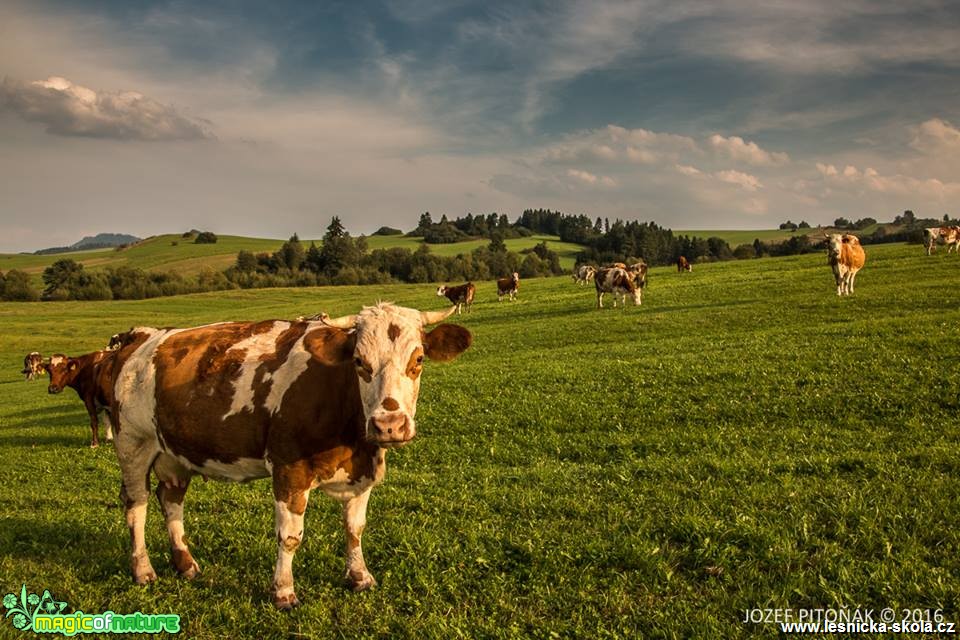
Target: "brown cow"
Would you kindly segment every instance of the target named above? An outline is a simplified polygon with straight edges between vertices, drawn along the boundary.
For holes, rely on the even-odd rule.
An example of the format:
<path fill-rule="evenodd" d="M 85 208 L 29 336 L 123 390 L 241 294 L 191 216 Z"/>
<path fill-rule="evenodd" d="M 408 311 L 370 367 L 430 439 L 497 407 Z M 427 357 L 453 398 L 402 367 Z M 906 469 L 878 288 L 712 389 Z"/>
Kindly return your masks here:
<path fill-rule="evenodd" d="M 21 373 L 25 374 L 25 380 L 29 381 L 34 379 L 45 371 L 42 355 L 38 352 L 34 351 L 24 357 L 24 367 Z"/>
<path fill-rule="evenodd" d="M 43 366 L 50 375 L 49 394 L 59 394 L 66 387 L 72 387 L 83 402 L 89 416 L 91 431 L 91 449 L 99 446 L 98 430 L 99 422 L 98 417 L 101 412 L 105 412 L 104 419 L 106 426 L 106 440 L 113 441 L 112 421 L 109 413 L 112 390 L 113 357 L 116 350 L 104 350 L 86 354 L 75 358 L 59 354 L 52 355 L 49 362 Z"/>
<path fill-rule="evenodd" d="M 274 494 L 278 556 L 273 582 L 273 603 L 281 610 L 297 606 L 291 562 L 303 536 L 304 514 L 311 489 L 318 489 L 342 503 L 346 537 L 346 581 L 356 591 L 376 585 L 365 564 L 360 543 L 371 489 L 384 479 L 386 449 L 409 443 L 417 433 L 414 419 L 424 357 L 440 361 L 452 360 L 470 346 L 473 337 L 465 328 L 444 323 L 429 331 L 424 328 L 449 316 L 455 309 L 426 313 L 381 302 L 352 316 L 308 322 L 272 321 L 223 323 L 187 329 L 139 329 L 117 353 L 113 410 L 117 420 L 116 450 L 122 473 L 121 493 L 131 536 L 131 567 L 134 581 L 143 584 L 157 579 L 149 559 L 144 536 L 151 468 L 160 481 L 156 493 L 166 520 L 176 571 L 189 578 L 200 571 L 184 540 L 183 498 L 193 475 L 240 482 L 270 476 Z"/>
<path fill-rule="evenodd" d="M 677 269 L 678 273 L 685 272 L 692 272 L 692 266 L 685 257 L 686 256 L 680 255 L 677 261 Z"/>
<path fill-rule="evenodd" d="M 514 272 L 510 278 L 502 278 L 497 280 L 498 296 L 498 301 L 502 301 L 504 296 L 509 296 L 510 301 L 513 301 L 518 292 L 520 279 L 518 273 Z"/>
<path fill-rule="evenodd" d="M 465 305 L 468 312 L 471 311 L 476 289 L 475 285 L 470 281 L 465 284 L 453 287 L 444 285 L 437 288 L 437 296 L 445 296 L 456 306 L 457 314 L 461 314 L 461 310 Z"/>
<path fill-rule="evenodd" d="M 625 309 L 627 294 L 631 297 L 635 305 L 640 305 L 642 301 L 642 289 L 636 283 L 636 275 L 624 269 L 616 268 L 601 268 L 596 274 L 594 279 L 597 295 L 597 309 L 602 308 L 602 297 L 604 293 L 612 293 L 614 301 L 613 307 L 617 307 L 617 297 L 620 296 Z"/>
<path fill-rule="evenodd" d="M 863 266 L 865 262 L 865 252 L 856 236 L 849 234 L 830 234 L 827 239 L 828 262 L 831 266 L 834 273 L 838 296 L 847 295 L 854 293 L 854 281 L 858 272 Z"/>

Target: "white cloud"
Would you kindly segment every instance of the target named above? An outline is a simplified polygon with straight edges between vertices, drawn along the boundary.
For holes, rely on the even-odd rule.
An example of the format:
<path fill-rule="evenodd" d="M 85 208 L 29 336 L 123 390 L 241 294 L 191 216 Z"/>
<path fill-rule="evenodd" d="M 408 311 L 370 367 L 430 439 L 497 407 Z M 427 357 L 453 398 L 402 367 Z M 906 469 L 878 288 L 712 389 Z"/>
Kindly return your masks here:
<path fill-rule="evenodd" d="M 916 198 L 920 200 L 942 203 L 948 199 L 960 196 L 960 183 L 944 181 L 934 178 L 921 178 L 900 174 L 885 175 L 870 166 L 862 170 L 849 164 L 840 169 L 832 164 L 816 163 L 816 167 L 826 183 L 832 187 L 857 190 L 861 192 L 871 192 Z"/>
<path fill-rule="evenodd" d="M 60 77 L 51 77 L 44 81 L 22 82 L 5 77 L 0 87 L 0 108 L 11 111 L 28 121 L 44 124 L 47 132 L 56 135 L 157 141 L 213 138 L 207 122 L 182 115 L 174 107 L 164 105 L 136 91 L 98 92 Z"/>
<path fill-rule="evenodd" d="M 690 176 L 694 176 L 701 175 L 701 171 L 695 167 L 687 165 L 676 164 L 675 167 L 677 171 L 685 175 Z"/>
<path fill-rule="evenodd" d="M 753 142 L 749 142 L 738 136 L 725 137 L 715 133 L 708 140 L 713 149 L 719 154 L 732 160 L 758 166 L 776 166 L 783 165 L 789 162 L 789 157 L 786 153 L 770 152 L 763 149 Z"/>
<path fill-rule="evenodd" d="M 590 185 L 597 185 L 607 187 L 617 186 L 615 180 L 607 176 L 598 176 L 589 172 L 571 168 L 567 170 L 566 175 L 580 182 Z"/>
<path fill-rule="evenodd" d="M 932 118 L 913 128 L 913 138 L 910 142 L 910 146 L 924 153 L 953 153 L 960 152 L 960 131 L 950 123 L 939 118 Z"/>

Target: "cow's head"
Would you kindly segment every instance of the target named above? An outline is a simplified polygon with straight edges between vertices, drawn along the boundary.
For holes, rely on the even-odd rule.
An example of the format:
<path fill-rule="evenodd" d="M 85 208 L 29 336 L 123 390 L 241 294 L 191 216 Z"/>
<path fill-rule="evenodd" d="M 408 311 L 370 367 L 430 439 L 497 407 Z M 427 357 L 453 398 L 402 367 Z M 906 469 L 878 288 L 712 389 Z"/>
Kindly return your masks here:
<path fill-rule="evenodd" d="M 436 295 L 440 297 L 444 296 L 446 294 L 447 288 L 446 286 L 442 286 L 438 287 Z"/>
<path fill-rule="evenodd" d="M 826 241 L 828 254 L 832 257 L 839 256 L 842 251 L 842 246 L 845 241 L 845 234 L 831 234 L 827 236 Z"/>
<path fill-rule="evenodd" d="M 423 312 L 386 303 L 380 303 L 371 307 L 365 307 L 359 314 L 323 321 L 329 328 L 308 333 L 305 338 L 305 346 L 315 358 L 326 364 L 352 363 L 355 368 L 364 412 L 367 441 L 386 447 L 405 445 L 416 435 L 415 414 L 420 385 L 420 378 L 424 357 L 439 361 L 450 361 L 469 347 L 473 338 L 468 330 L 457 325 L 441 324 L 430 331 L 423 328 L 441 321 L 455 311 L 456 307 L 440 312 Z"/>
<path fill-rule="evenodd" d="M 66 356 L 62 354 L 53 354 L 50 360 L 42 366 L 47 372 L 50 378 L 50 383 L 48 387 L 48 393 L 53 394 L 60 393 L 64 387 L 71 383 L 75 378 L 79 369 L 79 364 L 77 360 Z"/>

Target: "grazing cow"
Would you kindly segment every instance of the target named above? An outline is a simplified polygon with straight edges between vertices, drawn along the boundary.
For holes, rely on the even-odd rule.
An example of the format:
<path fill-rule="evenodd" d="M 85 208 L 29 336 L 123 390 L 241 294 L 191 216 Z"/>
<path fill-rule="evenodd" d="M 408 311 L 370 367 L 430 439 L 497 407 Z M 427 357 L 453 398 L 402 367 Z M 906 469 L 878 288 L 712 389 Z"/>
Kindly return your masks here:
<path fill-rule="evenodd" d="M 692 266 L 689 262 L 685 257 L 685 256 L 680 255 L 677 261 L 677 267 L 678 273 L 685 272 L 692 272 Z"/>
<path fill-rule="evenodd" d="M 924 241 L 926 248 L 927 255 L 931 255 L 936 249 L 937 243 L 947 244 L 948 248 L 947 250 L 948 254 L 955 248 L 960 255 L 960 227 L 956 226 L 942 226 L 938 227 L 924 228 Z"/>
<path fill-rule="evenodd" d="M 25 374 L 25 380 L 29 381 L 33 380 L 45 371 L 42 356 L 39 352 L 32 352 L 24 357 L 24 367 L 21 373 Z"/>
<path fill-rule="evenodd" d="M 122 344 L 123 337 L 127 334 L 114 334 L 110 339 L 106 348 L 104 349 L 110 351 L 119 349 Z"/>
<path fill-rule="evenodd" d="M 627 269 L 627 265 L 622 262 L 613 262 L 615 263 L 610 263 L 602 267 L 606 269 L 619 268 L 625 270 Z"/>
<path fill-rule="evenodd" d="M 574 281 L 582 286 L 587 282 L 592 281 L 593 278 L 596 272 L 596 267 L 589 265 L 582 265 L 574 271 L 573 277 Z"/>
<path fill-rule="evenodd" d="M 597 309 L 602 308 L 602 297 L 604 293 L 612 293 L 614 302 L 612 306 L 617 307 L 617 297 L 620 296 L 625 309 L 628 294 L 632 299 L 635 305 L 640 305 L 642 301 L 642 289 L 636 285 L 635 276 L 626 270 L 618 268 L 601 268 L 596 274 L 594 279 L 597 295 Z"/>
<path fill-rule="evenodd" d="M 361 542 L 370 490 L 384 478 L 386 449 L 408 443 L 416 434 L 415 413 L 424 356 L 439 361 L 450 361 L 469 347 L 473 336 L 463 327 L 443 323 L 428 332 L 424 327 L 440 322 L 455 310 L 423 312 L 382 302 L 349 317 L 305 322 L 275 321 L 222 323 L 187 329 L 138 329 L 117 354 L 113 408 L 117 427 L 116 449 L 122 476 L 121 494 L 131 537 L 131 568 L 134 581 L 140 585 L 157 579 L 145 546 L 144 531 L 152 468 L 158 479 L 157 495 L 166 521 L 175 569 L 188 579 L 200 572 L 184 540 L 183 499 L 193 475 L 232 481 L 271 477 L 274 497 L 278 556 L 272 587 L 274 605 L 283 610 L 300 605 L 294 590 L 292 562 L 303 535 L 304 513 L 311 490 L 318 489 L 342 503 L 346 539 L 346 582 L 357 591 L 377 584 L 364 563 Z"/>
<path fill-rule="evenodd" d="M 502 301 L 504 296 L 509 296 L 510 301 L 513 301 L 518 292 L 520 279 L 518 273 L 514 272 L 510 278 L 502 278 L 497 280 L 498 296 L 498 301 Z"/>
<path fill-rule="evenodd" d="M 837 287 L 837 296 L 853 294 L 854 290 L 854 281 L 858 272 L 863 266 L 865 262 L 865 253 L 857 237 L 850 234 L 830 234 L 827 239 L 828 262 L 831 266 L 834 274 Z"/>
<path fill-rule="evenodd" d="M 297 322 L 323 320 L 321 319 L 330 318 L 328 314 L 322 312 L 309 316 L 297 316 L 296 319 Z"/>
<path fill-rule="evenodd" d="M 628 266 L 625 270 L 633 276 L 634 282 L 637 287 L 643 289 L 646 285 L 646 278 L 648 270 L 648 265 L 642 261 Z"/>
<path fill-rule="evenodd" d="M 476 287 L 471 281 L 462 285 L 453 287 L 447 286 L 440 286 L 437 290 L 437 296 L 446 296 L 456 307 L 457 314 L 461 314 L 461 310 L 465 305 L 468 312 L 471 311 Z"/>
<path fill-rule="evenodd" d="M 104 350 L 86 354 L 75 358 L 59 354 L 52 355 L 48 363 L 44 367 L 51 377 L 47 393 L 58 394 L 66 387 L 73 388 L 84 404 L 89 416 L 91 431 L 91 449 L 99 446 L 98 428 L 99 424 L 98 415 L 103 412 L 106 425 L 106 440 L 113 441 L 112 421 L 109 413 L 112 393 L 113 360 L 116 350 Z"/>

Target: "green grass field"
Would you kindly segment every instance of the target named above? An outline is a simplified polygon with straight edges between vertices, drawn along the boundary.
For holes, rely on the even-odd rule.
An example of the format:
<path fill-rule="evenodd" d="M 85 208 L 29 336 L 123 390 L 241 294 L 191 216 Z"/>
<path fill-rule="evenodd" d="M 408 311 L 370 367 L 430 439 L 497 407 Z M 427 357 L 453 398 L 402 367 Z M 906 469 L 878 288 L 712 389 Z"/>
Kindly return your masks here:
<path fill-rule="evenodd" d="M 86 414 L 72 391 L 48 397 L 43 380 L 26 384 L 18 373 L 25 352 L 79 353 L 102 347 L 111 334 L 135 324 L 186 326 L 218 320 L 275 318 L 315 312 L 350 313 L 381 298 L 428 310 L 442 307 L 430 285 L 237 291 L 139 301 L 0 304 L 0 590 L 49 590 L 76 610 L 181 614 L 185 638 L 490 637 L 664 638 L 777 636 L 776 627 L 741 623 L 746 609 L 773 607 L 941 608 L 948 621 L 960 620 L 960 339 L 960 258 L 941 252 L 928 258 L 917 245 L 871 245 L 853 297 L 838 299 L 823 254 L 698 265 L 692 274 L 654 267 L 642 307 L 594 309 L 594 293 L 565 277 L 524 281 L 517 303 L 496 303 L 493 283 L 479 283 L 475 311 L 459 320 L 474 333 L 474 346 L 455 362 L 425 366 L 415 442 L 389 454 L 387 480 L 372 493 L 364 542 L 366 560 L 380 586 L 359 595 L 344 590 L 340 506 L 316 492 L 307 511 L 305 538 L 293 566 L 303 607 L 289 614 L 274 611 L 268 593 L 276 554 L 271 490 L 266 480 L 243 485 L 195 482 L 185 502 L 187 536 L 204 573 L 192 583 L 179 579 L 169 566 L 166 535 L 157 504 L 150 505 L 146 539 L 160 580 L 149 587 L 133 587 L 128 574 L 128 536 L 118 496 L 119 474 L 112 445 L 90 451 Z M 9 620 L 0 620 L 0 637 L 17 637 Z"/>
<path fill-rule="evenodd" d="M 256 253 L 276 251 L 283 244 L 283 240 L 229 236 L 219 236 L 216 244 L 196 244 L 175 234 L 155 236 L 123 250 L 105 249 L 48 255 L 0 254 L 0 270 L 21 269 L 34 276 L 35 282 L 40 283 L 40 275 L 46 267 L 63 258 L 71 258 L 92 269 L 123 266 L 128 266 L 151 271 L 171 271 L 184 275 L 195 275 L 205 268 L 223 270 L 235 263 L 237 254 L 241 249 Z M 537 235 L 525 238 L 509 239 L 504 242 L 509 250 L 518 252 L 531 247 L 541 241 L 546 241 L 551 249 L 558 253 L 563 267 L 569 270 L 573 267 L 577 253 L 583 249 L 579 245 L 562 242 L 555 236 Z M 367 238 L 370 250 L 395 247 L 401 247 L 414 251 L 423 243 L 423 239 L 401 236 L 371 236 Z M 432 253 L 441 256 L 455 256 L 489 244 L 489 240 L 474 240 L 451 244 L 429 245 Z M 304 247 L 309 247 L 311 240 L 303 240 Z"/>
<path fill-rule="evenodd" d="M 769 230 L 673 230 L 674 236 L 686 236 L 703 238 L 718 237 L 724 240 L 734 249 L 741 244 L 752 244 L 755 239 L 759 239 L 763 242 L 780 242 L 788 239 L 794 235 L 800 234 L 804 231 L 791 232 L 782 230 L 773 229 Z"/>

